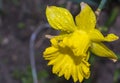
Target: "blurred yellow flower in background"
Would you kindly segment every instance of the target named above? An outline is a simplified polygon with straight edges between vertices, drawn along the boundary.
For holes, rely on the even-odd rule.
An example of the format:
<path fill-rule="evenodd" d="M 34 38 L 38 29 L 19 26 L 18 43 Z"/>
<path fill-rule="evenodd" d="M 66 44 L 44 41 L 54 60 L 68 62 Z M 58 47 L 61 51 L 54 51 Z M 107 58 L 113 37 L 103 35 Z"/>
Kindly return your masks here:
<path fill-rule="evenodd" d="M 56 74 L 58 74 L 58 76 L 60 76 L 64 75 L 64 77 L 68 80 L 72 75 L 74 82 L 78 81 L 82 82 L 84 78 L 88 79 L 90 75 L 90 65 L 88 62 L 90 54 L 90 52 L 102 57 L 106 57 L 115 61 L 116 59 L 117 61 L 117 56 L 108 48 L 101 42 L 105 42 L 103 41 L 109 42 L 114 41 L 118 39 L 118 36 L 117 36 L 113 34 L 108 34 L 108 35 L 104 37 L 100 31 L 96 29 L 95 30 L 96 22 L 96 17 L 94 13 L 90 7 L 85 3 L 82 2 L 80 5 L 81 5 L 81 11 L 75 18 L 75 23 L 72 16 L 68 10 L 64 8 L 53 6 L 48 6 L 46 10 L 46 13 L 47 19 L 52 28 L 56 29 L 61 31 L 59 35 L 52 38 L 51 39 L 51 44 L 53 44 L 44 51 L 44 56 L 45 60 L 49 60 L 48 66 L 49 65 L 53 65 L 52 72 Z"/>

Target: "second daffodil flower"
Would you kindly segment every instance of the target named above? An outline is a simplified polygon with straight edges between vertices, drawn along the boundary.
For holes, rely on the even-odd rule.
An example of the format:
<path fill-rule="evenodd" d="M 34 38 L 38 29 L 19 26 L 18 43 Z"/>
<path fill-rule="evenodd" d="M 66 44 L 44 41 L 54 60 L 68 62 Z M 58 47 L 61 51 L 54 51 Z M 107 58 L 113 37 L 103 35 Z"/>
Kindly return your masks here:
<path fill-rule="evenodd" d="M 75 23 L 72 16 L 68 10 L 60 7 L 52 6 L 48 6 L 46 10 L 46 13 L 47 19 L 52 28 L 57 29 L 55 30 L 59 30 L 62 32 L 57 36 L 55 36 L 50 40 L 52 45 L 45 50 L 44 52 L 44 56 L 45 60 L 49 60 L 48 66 L 49 65 L 53 65 L 52 72 L 56 74 L 58 74 L 58 76 L 60 76 L 64 75 L 65 78 L 68 79 L 71 77 L 72 77 L 74 82 L 78 81 L 81 82 L 82 82 L 84 78 L 88 79 L 90 75 L 90 65 L 88 61 L 90 53 L 91 52 L 101 57 L 106 57 L 115 61 L 116 59 L 117 61 L 117 56 L 108 48 L 101 42 L 105 42 L 103 41 L 109 42 L 114 41 L 118 39 L 118 36 L 117 36 L 113 34 L 108 34 L 108 35 L 104 37 L 100 31 L 96 29 L 95 30 L 96 21 L 96 17 L 94 13 L 90 7 L 85 3 L 82 2 L 80 5 L 81 5 L 81 11 L 75 18 Z"/>

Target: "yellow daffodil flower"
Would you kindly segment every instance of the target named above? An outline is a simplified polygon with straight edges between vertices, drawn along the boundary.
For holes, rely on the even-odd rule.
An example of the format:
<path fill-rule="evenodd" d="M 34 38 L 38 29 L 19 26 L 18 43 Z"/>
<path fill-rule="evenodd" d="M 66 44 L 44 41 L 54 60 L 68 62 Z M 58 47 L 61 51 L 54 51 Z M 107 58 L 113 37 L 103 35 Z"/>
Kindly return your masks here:
<path fill-rule="evenodd" d="M 59 35 L 52 38 L 51 39 L 51 43 L 52 45 L 45 50 L 44 53 L 44 58 L 49 61 L 48 65 L 53 65 L 52 72 L 56 74 L 58 74 L 58 76 L 60 76 L 64 75 L 65 78 L 68 79 L 71 77 L 72 77 L 74 82 L 78 81 L 82 82 L 84 78 L 88 79 L 90 75 L 90 65 L 88 62 L 89 57 L 90 53 L 91 52 L 101 57 L 106 57 L 113 60 L 117 60 L 117 56 L 108 48 L 101 42 L 109 42 L 114 41 L 118 39 L 118 36 L 117 36 L 113 34 L 108 34 L 108 35 L 104 37 L 100 31 L 96 29 L 95 30 L 96 21 L 96 17 L 94 13 L 90 7 L 85 3 L 82 2 L 80 5 L 81 5 L 81 11 L 75 18 L 75 23 L 72 16 L 68 10 L 60 7 L 52 6 L 47 7 L 46 12 L 47 19 L 52 28 L 57 29 L 55 30 L 60 30 L 61 32 Z"/>

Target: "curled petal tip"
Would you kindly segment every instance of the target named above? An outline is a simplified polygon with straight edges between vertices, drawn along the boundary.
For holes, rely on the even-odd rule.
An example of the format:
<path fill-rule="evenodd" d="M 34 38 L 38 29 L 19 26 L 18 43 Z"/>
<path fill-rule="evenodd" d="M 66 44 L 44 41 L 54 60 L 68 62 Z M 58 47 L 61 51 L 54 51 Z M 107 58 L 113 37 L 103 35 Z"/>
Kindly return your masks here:
<path fill-rule="evenodd" d="M 117 59 L 111 59 L 114 63 L 117 62 Z"/>
<path fill-rule="evenodd" d="M 48 8 L 49 8 L 48 4 L 47 7 Z"/>
<path fill-rule="evenodd" d="M 47 5 L 47 9 L 46 7 L 47 10 L 52 8 L 50 7 L 52 6 Z"/>
<path fill-rule="evenodd" d="M 49 35 L 45 35 L 46 38 L 50 39 L 54 37 L 55 36 Z"/>
<path fill-rule="evenodd" d="M 116 35 L 112 33 L 110 34 L 108 34 L 105 38 L 106 41 L 114 41 L 119 39 L 120 38 Z"/>
<path fill-rule="evenodd" d="M 50 9 L 52 6 L 47 5 L 46 10 Z"/>
<path fill-rule="evenodd" d="M 46 9 L 46 13 L 47 12 L 50 6 L 47 5 Z"/>
<path fill-rule="evenodd" d="M 82 2 L 80 4 L 82 10 L 86 5 L 86 3 Z"/>

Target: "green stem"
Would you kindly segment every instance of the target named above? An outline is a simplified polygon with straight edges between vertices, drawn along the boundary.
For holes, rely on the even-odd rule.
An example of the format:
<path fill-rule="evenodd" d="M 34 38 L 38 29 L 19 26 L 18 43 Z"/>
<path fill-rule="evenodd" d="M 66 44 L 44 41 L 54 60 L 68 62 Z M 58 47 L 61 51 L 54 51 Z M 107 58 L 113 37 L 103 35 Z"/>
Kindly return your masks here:
<path fill-rule="evenodd" d="M 110 16 L 105 24 L 106 27 L 110 27 L 111 25 L 112 24 L 113 24 L 116 18 L 117 17 L 120 10 L 119 7 L 116 6 L 116 7 L 112 9 Z"/>
<path fill-rule="evenodd" d="M 102 10 L 107 1 L 108 0 L 101 0 L 99 7 L 98 5 L 98 10 Z"/>
<path fill-rule="evenodd" d="M 108 0 L 101 0 L 101 1 L 96 11 L 95 12 L 98 17 L 100 13 L 107 1 Z"/>

